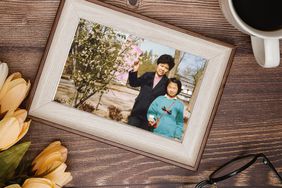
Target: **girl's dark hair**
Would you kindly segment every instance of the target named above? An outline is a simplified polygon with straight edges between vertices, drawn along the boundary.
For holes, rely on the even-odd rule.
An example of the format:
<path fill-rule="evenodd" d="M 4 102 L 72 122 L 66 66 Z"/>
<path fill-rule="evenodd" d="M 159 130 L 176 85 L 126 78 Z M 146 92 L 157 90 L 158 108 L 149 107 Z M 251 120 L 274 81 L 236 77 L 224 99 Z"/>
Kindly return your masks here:
<path fill-rule="evenodd" d="M 175 63 L 174 64 L 174 59 L 171 55 L 165 54 L 164 54 L 160 56 L 157 61 L 157 64 L 168 64 L 169 66 L 169 70 L 170 70 L 174 67 Z"/>
<path fill-rule="evenodd" d="M 174 77 L 173 78 L 169 78 L 167 82 L 166 89 L 168 87 L 169 83 L 171 83 L 172 82 L 177 84 L 178 88 L 177 94 L 175 95 L 177 95 L 181 92 L 182 88 L 181 90 L 182 86 L 181 81 L 178 79 Z"/>

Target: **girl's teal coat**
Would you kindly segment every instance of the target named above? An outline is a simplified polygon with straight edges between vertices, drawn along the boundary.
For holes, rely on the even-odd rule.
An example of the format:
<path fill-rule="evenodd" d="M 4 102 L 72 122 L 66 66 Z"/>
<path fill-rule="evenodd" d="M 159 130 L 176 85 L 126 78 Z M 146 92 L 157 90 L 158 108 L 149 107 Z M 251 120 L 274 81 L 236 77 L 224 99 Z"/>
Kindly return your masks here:
<path fill-rule="evenodd" d="M 159 96 L 153 101 L 148 110 L 147 115 L 148 119 L 149 115 L 153 115 L 155 119 L 160 118 L 160 120 L 157 127 L 153 131 L 154 133 L 162 135 L 169 138 L 176 138 L 181 140 L 183 132 L 183 115 L 184 107 L 183 103 L 179 100 L 175 98 L 175 99 L 168 98 L 167 96 Z M 166 113 L 162 108 L 164 107 L 170 110 L 171 114 Z"/>

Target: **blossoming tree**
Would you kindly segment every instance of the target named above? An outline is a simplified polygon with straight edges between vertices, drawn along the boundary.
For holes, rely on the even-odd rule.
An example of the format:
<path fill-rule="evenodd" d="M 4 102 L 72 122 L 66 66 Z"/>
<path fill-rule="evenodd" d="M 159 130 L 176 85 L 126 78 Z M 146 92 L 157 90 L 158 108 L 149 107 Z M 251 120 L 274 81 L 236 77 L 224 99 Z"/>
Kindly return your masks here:
<path fill-rule="evenodd" d="M 81 20 L 78 27 L 74 40 L 72 44 L 67 62 L 69 63 L 68 71 L 71 71 L 71 78 L 74 82 L 76 90 L 76 94 L 72 105 L 76 108 L 80 108 L 89 98 L 98 93 L 99 93 L 101 98 L 104 93 L 108 91 L 108 85 L 112 82 L 122 78 L 123 76 L 128 70 L 130 66 L 125 60 L 132 51 L 137 48 L 137 41 L 140 39 L 127 40 L 128 36 L 109 27 L 103 26 L 99 24 L 89 22 L 85 20 Z M 139 56 L 142 52 L 136 52 Z"/>

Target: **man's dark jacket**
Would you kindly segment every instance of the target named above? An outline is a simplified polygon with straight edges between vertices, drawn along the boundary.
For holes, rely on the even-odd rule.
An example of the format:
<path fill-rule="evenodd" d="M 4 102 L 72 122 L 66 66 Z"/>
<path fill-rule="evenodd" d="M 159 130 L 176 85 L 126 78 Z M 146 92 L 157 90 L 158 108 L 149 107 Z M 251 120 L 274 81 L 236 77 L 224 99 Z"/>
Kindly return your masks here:
<path fill-rule="evenodd" d="M 137 117 L 145 122 L 147 122 L 147 116 L 146 118 L 147 111 L 151 103 L 159 96 L 166 94 L 166 87 L 168 79 L 166 75 L 164 75 L 157 85 L 153 88 L 153 84 L 155 73 L 156 72 L 148 72 L 144 73 L 141 77 L 137 78 L 137 72 L 129 72 L 129 85 L 133 87 L 141 87 L 140 92 L 135 101 L 135 103 L 131 112 L 131 116 Z"/>

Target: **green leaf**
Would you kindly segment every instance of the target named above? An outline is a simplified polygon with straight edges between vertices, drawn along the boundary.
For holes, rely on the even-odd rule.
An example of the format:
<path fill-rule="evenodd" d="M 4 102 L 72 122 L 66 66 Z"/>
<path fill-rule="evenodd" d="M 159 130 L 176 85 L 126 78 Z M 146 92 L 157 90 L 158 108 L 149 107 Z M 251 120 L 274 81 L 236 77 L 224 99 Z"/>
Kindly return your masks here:
<path fill-rule="evenodd" d="M 6 179 L 6 180 L 10 178 L 14 175 L 15 171 L 17 168 L 24 155 L 28 149 L 30 145 L 30 142 L 25 142 L 20 144 L 19 144 L 12 147 L 0 153 L 0 179 Z"/>

